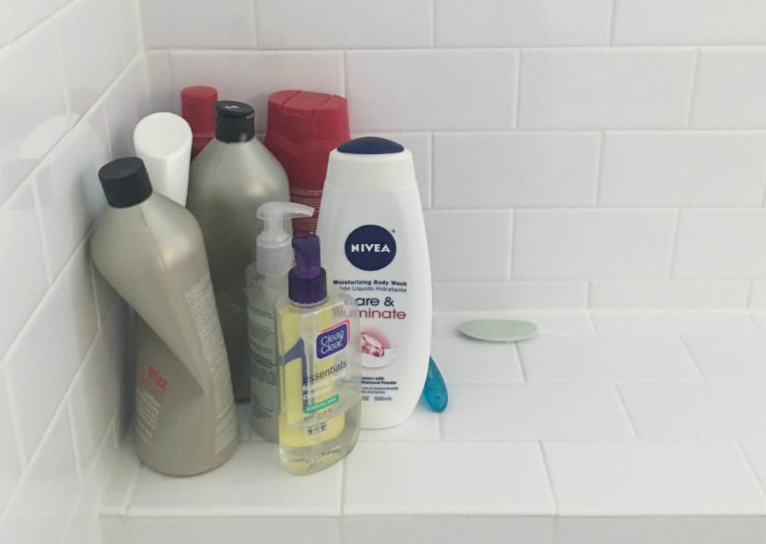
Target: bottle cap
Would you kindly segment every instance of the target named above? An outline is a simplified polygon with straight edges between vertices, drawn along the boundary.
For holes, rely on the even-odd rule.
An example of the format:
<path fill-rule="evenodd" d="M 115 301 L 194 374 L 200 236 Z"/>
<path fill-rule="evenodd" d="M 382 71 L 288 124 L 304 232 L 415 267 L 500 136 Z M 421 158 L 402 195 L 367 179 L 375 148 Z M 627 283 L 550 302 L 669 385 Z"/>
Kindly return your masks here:
<path fill-rule="evenodd" d="M 291 301 L 301 304 L 314 304 L 327 298 L 326 273 L 320 264 L 320 247 L 319 238 L 313 234 L 305 234 L 293 238 L 292 245 L 295 251 L 295 257 L 296 265 L 288 272 L 288 294 Z"/>
<path fill-rule="evenodd" d="M 310 92 L 295 90 L 274 92 L 268 100 L 267 134 L 273 137 L 282 137 L 293 143 L 302 143 L 318 140 L 331 140 L 342 143 L 350 138 L 347 103 L 346 99 L 340 96 L 323 93 Z"/>
<path fill-rule="evenodd" d="M 293 264 L 294 254 L 291 245 L 291 235 L 285 228 L 285 219 L 300 217 L 311 217 L 314 211 L 312 207 L 292 202 L 271 201 L 263 204 L 256 210 L 256 217 L 264 222 L 264 230 L 256 237 L 256 272 L 266 276 L 282 276 L 288 273 Z"/>
<path fill-rule="evenodd" d="M 399 153 L 403 152 L 405 149 L 402 145 L 394 141 L 379 137 L 374 137 L 370 136 L 357 138 L 346 142 L 338 146 L 337 150 L 341 153 L 361 155 L 375 155 Z"/>
<path fill-rule="evenodd" d="M 108 204 L 115 208 L 126 208 L 139 204 L 147 199 L 153 192 L 150 180 L 143 162 L 139 157 L 127 157 L 114 160 L 101 167 L 98 174 Z"/>
<path fill-rule="evenodd" d="M 325 184 L 343 192 L 349 190 L 353 191 L 384 192 L 417 187 L 413 160 L 411 152 L 395 141 L 377 137 L 361 137 L 343 143 L 330 153 Z"/>
<path fill-rule="evenodd" d="M 251 140 L 255 136 L 254 119 L 254 109 L 249 105 L 241 102 L 231 101 L 218 101 L 215 105 L 215 137 L 219 140 L 226 142 L 243 142 Z"/>
<path fill-rule="evenodd" d="M 195 136 L 213 136 L 215 132 L 215 105 L 218 95 L 217 91 L 214 87 L 206 86 L 192 86 L 181 89 L 181 102 L 182 116 L 189 124 Z"/>

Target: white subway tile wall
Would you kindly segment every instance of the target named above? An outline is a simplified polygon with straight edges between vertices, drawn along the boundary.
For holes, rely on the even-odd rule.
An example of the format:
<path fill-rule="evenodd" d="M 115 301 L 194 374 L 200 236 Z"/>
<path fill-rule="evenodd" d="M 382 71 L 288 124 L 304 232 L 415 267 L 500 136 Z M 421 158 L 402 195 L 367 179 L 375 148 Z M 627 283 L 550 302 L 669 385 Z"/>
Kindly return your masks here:
<path fill-rule="evenodd" d="M 132 323 L 125 306 L 90 265 L 87 236 L 104 203 L 96 170 L 116 154 L 132 153 L 130 138 L 134 121 L 149 112 L 147 74 L 143 60 L 138 1 L 121 0 L 5 0 L 0 8 L 0 119 L 0 279 L 3 283 L 0 325 L 0 491 L 0 541 L 30 544 L 102 543 L 94 511 L 115 462 L 119 426 L 125 418 L 121 407 L 129 352 L 126 345 Z"/>

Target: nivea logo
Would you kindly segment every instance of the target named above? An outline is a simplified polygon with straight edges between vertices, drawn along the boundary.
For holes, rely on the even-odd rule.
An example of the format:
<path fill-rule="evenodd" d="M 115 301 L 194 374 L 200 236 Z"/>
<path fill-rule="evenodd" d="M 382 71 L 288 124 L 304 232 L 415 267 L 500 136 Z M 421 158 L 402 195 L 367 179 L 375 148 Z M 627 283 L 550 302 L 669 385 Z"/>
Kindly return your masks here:
<path fill-rule="evenodd" d="M 345 246 L 345 252 L 348 260 L 357 268 L 368 271 L 380 270 L 392 262 L 396 253 L 396 243 L 391 233 L 387 230 L 377 225 L 364 225 L 353 230 L 346 239 Z"/>

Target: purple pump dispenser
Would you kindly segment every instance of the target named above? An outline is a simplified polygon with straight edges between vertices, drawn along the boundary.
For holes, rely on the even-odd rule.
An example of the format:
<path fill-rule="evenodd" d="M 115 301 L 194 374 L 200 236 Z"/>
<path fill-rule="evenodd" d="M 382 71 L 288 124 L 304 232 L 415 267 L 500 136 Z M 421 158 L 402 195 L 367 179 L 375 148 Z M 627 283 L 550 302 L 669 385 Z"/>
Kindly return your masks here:
<path fill-rule="evenodd" d="M 291 301 L 298 304 L 309 305 L 321 302 L 327 298 L 326 273 L 320 264 L 320 242 L 318 237 L 312 233 L 293 237 L 292 244 L 294 249 L 296 264 L 288 273 L 288 294 Z"/>

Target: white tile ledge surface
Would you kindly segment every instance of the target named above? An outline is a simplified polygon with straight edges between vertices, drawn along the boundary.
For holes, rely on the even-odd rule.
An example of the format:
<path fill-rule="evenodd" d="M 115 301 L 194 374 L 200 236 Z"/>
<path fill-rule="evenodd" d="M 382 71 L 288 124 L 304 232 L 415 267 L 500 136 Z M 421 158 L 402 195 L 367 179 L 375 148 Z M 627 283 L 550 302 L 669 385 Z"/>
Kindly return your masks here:
<path fill-rule="evenodd" d="M 484 344 L 459 336 L 449 328 L 470 314 L 439 314 L 432 349 L 451 393 L 449 409 L 438 416 L 421 405 L 404 426 L 384 431 L 364 431 L 354 452 L 343 462 L 312 476 L 292 477 L 279 467 L 276 446 L 260 441 L 246 430 L 246 407 L 240 407 L 245 439 L 232 459 L 216 471 L 194 478 L 167 478 L 139 465 L 128 441 L 100 509 L 105 543 L 164 542 L 171 534 L 174 540 L 192 543 L 234 538 L 316 534 L 315 542 L 427 542 L 465 542 L 467 536 L 479 534 L 491 542 L 525 541 L 533 544 L 622 542 L 762 542 L 766 531 L 766 339 L 764 315 L 741 312 L 581 312 L 514 315 L 541 323 L 541 335 L 518 345 Z"/>

